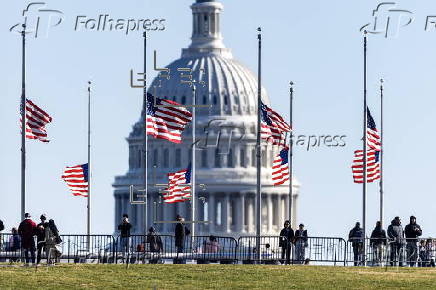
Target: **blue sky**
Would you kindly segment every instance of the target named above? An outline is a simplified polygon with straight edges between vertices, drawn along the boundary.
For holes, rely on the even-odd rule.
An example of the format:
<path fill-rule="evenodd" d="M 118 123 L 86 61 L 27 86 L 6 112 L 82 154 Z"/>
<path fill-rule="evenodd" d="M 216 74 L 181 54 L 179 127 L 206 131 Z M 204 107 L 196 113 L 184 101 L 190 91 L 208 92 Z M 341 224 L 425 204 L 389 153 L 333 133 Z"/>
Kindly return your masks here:
<path fill-rule="evenodd" d="M 141 90 L 129 87 L 129 70 L 142 71 L 142 39 L 140 31 L 126 35 L 121 32 L 74 31 L 75 17 L 81 14 L 95 19 L 101 14 L 108 14 L 113 18 L 166 18 L 166 30 L 150 34 L 149 57 L 154 49 L 159 50 L 159 62 L 166 64 L 179 57 L 181 48 L 189 46 L 191 31 L 191 1 L 138 1 L 105 1 L 104 5 L 82 0 L 70 1 L 46 1 L 49 8 L 63 11 L 65 19 L 62 23 L 49 31 L 48 37 L 28 38 L 27 95 L 53 116 L 54 120 L 48 127 L 51 143 L 27 142 L 28 158 L 27 180 L 28 209 L 35 217 L 44 212 L 55 219 L 63 233 L 84 233 L 86 228 L 86 199 L 71 196 L 60 177 L 64 166 L 86 163 L 86 110 L 87 104 L 86 87 L 88 79 L 93 80 L 93 233 L 107 233 L 113 230 L 113 198 L 111 185 L 115 176 L 126 173 L 128 157 L 126 137 L 139 117 L 141 106 Z M 319 147 L 308 151 L 302 147 L 295 148 L 295 173 L 302 185 L 300 198 L 299 221 L 304 223 L 313 236 L 345 236 L 356 220 L 361 220 L 361 186 L 353 184 L 350 167 L 354 149 L 360 148 L 362 108 L 362 36 L 358 28 L 373 20 L 372 11 L 379 1 L 320 1 L 236 1 L 222 0 L 225 7 L 221 28 L 226 46 L 232 49 L 235 58 L 256 72 L 256 28 L 262 25 L 264 42 L 263 85 L 267 88 L 273 108 L 289 118 L 288 82 L 295 81 L 294 126 L 296 135 L 347 135 L 345 148 Z M 397 7 L 413 12 L 414 22 L 400 29 L 396 37 L 385 38 L 381 35 L 370 35 L 368 53 L 368 101 L 378 127 L 380 123 L 378 89 L 380 77 L 385 78 L 385 224 L 398 214 L 405 224 L 411 214 L 416 215 L 426 236 L 436 235 L 436 226 L 432 221 L 436 201 L 433 175 L 436 171 L 436 159 L 433 148 L 436 138 L 431 132 L 435 123 L 436 59 L 434 55 L 436 31 L 425 31 L 426 16 L 436 14 L 436 2 L 430 1 L 397 1 Z M 21 80 L 21 44 L 19 36 L 8 31 L 11 26 L 21 21 L 21 12 L 29 2 L 8 0 L 4 4 L 0 21 L 0 36 L 2 43 L 0 57 L 0 120 L 3 138 L 0 153 L 0 170 L 1 190 L 0 217 L 9 228 L 20 221 L 20 143 L 18 114 Z M 368 227 L 372 228 L 378 217 L 378 184 L 369 184 L 368 189 Z M 149 82 L 156 75 L 149 64 Z"/>

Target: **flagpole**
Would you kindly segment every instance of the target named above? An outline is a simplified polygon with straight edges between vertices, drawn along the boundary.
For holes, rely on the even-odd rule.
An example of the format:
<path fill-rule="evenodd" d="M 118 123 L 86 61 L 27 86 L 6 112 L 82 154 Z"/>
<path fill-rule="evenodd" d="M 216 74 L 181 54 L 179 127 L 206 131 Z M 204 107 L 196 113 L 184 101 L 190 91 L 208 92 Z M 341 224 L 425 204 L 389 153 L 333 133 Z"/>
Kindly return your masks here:
<path fill-rule="evenodd" d="M 261 226 L 262 228 L 261 219 L 261 133 L 261 105 L 262 101 L 261 96 L 261 49 L 262 45 L 261 30 L 261 26 L 256 30 L 258 30 L 258 95 L 257 106 L 258 104 L 257 113 L 257 137 L 256 144 L 257 170 L 257 175 L 256 198 L 256 257 L 257 261 L 260 261 L 260 246 Z"/>
<path fill-rule="evenodd" d="M 91 180 L 92 176 L 91 171 L 91 81 L 88 81 L 88 153 L 87 151 L 88 157 L 88 187 L 87 208 L 87 231 L 88 239 L 89 239 L 91 232 Z M 89 246 L 89 241 L 88 244 Z"/>
<path fill-rule="evenodd" d="M 293 152 L 292 135 L 292 131 L 291 132 L 289 146 L 289 157 L 288 155 L 289 161 L 289 220 L 291 224 L 292 225 L 297 221 L 294 221 L 292 217 L 293 197 Z M 293 94 L 294 90 L 293 89 L 293 84 L 294 84 L 291 80 L 290 85 L 290 120 L 291 130 L 292 130 L 293 122 Z"/>
<path fill-rule="evenodd" d="M 380 130 L 381 128 L 380 137 L 380 184 L 379 182 L 380 188 L 380 221 L 383 227 L 384 211 L 384 199 L 383 168 L 383 92 L 384 88 L 383 86 L 384 80 L 380 78 L 380 96 L 381 116 L 381 125 Z"/>
<path fill-rule="evenodd" d="M 144 171 L 143 169 L 144 174 L 143 179 L 144 193 L 144 197 L 145 201 L 143 215 L 144 213 L 143 221 L 144 225 L 143 230 L 144 237 L 147 233 L 148 223 L 148 182 L 147 178 L 148 174 L 148 147 L 147 124 L 147 90 L 146 85 L 147 87 L 146 78 L 146 57 L 147 39 L 147 35 L 145 30 L 143 33 L 144 43 L 144 47 L 143 56 L 144 54 L 143 63 L 143 71 L 144 75 L 143 84 L 143 108 L 144 128 L 143 151 L 143 163 Z"/>
<path fill-rule="evenodd" d="M 364 35 L 364 101 L 363 116 L 364 114 L 363 123 L 364 121 L 363 128 L 364 133 L 363 144 L 363 189 L 363 218 L 362 222 L 363 224 L 364 242 L 363 253 L 364 261 L 364 265 L 366 265 L 366 259 L 365 255 L 366 249 L 366 212 L 367 190 L 367 33 L 365 30 Z"/>
<path fill-rule="evenodd" d="M 195 179 L 196 173 L 196 165 L 195 167 L 196 159 L 196 123 L 196 86 L 195 82 L 193 82 L 192 89 L 193 93 L 193 97 L 192 118 L 192 138 L 193 142 L 192 146 L 192 150 L 191 173 L 191 189 L 192 193 L 191 200 L 191 211 L 192 222 L 193 220 L 192 226 L 191 237 L 195 237 L 195 230 L 196 226 L 195 225 L 196 217 L 195 213 L 196 209 L 196 177 Z"/>
<path fill-rule="evenodd" d="M 25 145 L 26 131 L 26 104 L 25 81 L 25 36 L 26 24 L 23 24 L 22 27 L 23 29 L 21 33 L 22 37 L 22 83 L 21 106 L 21 219 L 24 220 L 25 211 L 26 191 L 25 183 L 26 177 L 25 171 L 26 169 L 26 149 Z"/>

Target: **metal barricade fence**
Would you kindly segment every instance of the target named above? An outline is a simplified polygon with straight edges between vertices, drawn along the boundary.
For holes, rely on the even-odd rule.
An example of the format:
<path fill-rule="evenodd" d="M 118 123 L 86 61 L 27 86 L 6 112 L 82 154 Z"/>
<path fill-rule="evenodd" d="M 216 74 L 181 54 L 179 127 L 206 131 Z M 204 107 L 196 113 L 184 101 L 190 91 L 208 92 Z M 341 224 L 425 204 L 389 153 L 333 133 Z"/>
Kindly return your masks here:
<path fill-rule="evenodd" d="M 68 263 L 72 262 L 77 263 L 113 263 L 115 254 L 115 238 L 111 235 L 76 235 L 67 234 L 63 235 L 60 235 L 62 241 L 58 248 L 62 254 L 60 259 Z"/>
<path fill-rule="evenodd" d="M 365 241 L 361 238 L 350 238 L 347 243 L 347 254 L 346 265 L 362 266 L 366 265 L 369 266 L 381 266 L 385 265 L 386 257 L 387 243 L 387 239 L 378 238 L 374 239 L 366 238 Z"/>
<path fill-rule="evenodd" d="M 396 241 L 389 239 L 366 239 L 365 243 L 347 242 L 341 238 L 319 237 L 309 237 L 305 240 L 287 242 L 286 237 L 272 236 L 263 236 L 259 238 L 260 250 L 260 259 L 258 259 L 256 244 L 257 236 L 247 236 L 241 237 L 237 240 L 231 237 L 207 236 L 188 236 L 176 246 L 175 236 L 169 235 L 154 235 L 150 237 L 139 235 L 134 235 L 127 239 L 110 235 L 61 235 L 62 242 L 56 247 L 61 253 L 60 262 L 67 263 L 117 263 L 121 262 L 138 263 L 161 263 L 165 260 L 170 260 L 174 263 L 186 263 L 186 260 L 194 260 L 198 263 L 208 263 L 212 262 L 231 263 L 237 262 L 246 263 L 283 264 L 288 262 L 294 264 L 302 264 L 306 262 L 317 264 L 383 266 L 403 266 L 434 267 L 436 254 L 436 239 L 403 239 Z M 8 233 L 0 233 L 0 262 L 24 262 L 21 246 L 14 245 L 13 235 Z M 43 250 L 42 259 L 47 259 L 47 253 Z M 37 243 L 35 237 L 35 248 Z"/>
<path fill-rule="evenodd" d="M 299 245 L 298 240 L 295 244 L 295 256 L 294 263 L 301 264 L 305 262 L 308 263 L 326 264 L 341 265 L 346 265 L 347 243 L 343 238 L 331 237 L 308 237 L 306 244 Z"/>
<path fill-rule="evenodd" d="M 359 239 L 348 241 L 347 254 L 347 265 L 350 264 L 356 266 L 409 266 L 413 267 L 418 266 L 425 267 L 434 265 L 436 253 L 436 240 L 429 238 L 409 239 L 403 238 L 395 240 L 388 238 L 384 239 L 380 238 L 371 239 L 366 237 L 365 242 L 365 251 L 363 251 L 363 242 Z"/>
<path fill-rule="evenodd" d="M 186 236 L 183 241 L 179 241 L 176 247 L 176 240 L 174 236 L 166 235 L 133 235 L 129 238 L 116 237 L 116 262 L 141 263 L 161 263 L 165 260 L 173 260 L 174 263 L 184 263 L 188 260 L 195 260 L 199 263 L 219 262 L 226 263 L 230 263 L 236 261 L 236 255 L 237 243 L 235 239 L 231 237 L 207 236 Z"/>
<path fill-rule="evenodd" d="M 165 259 L 169 259 L 175 256 L 176 251 L 174 243 L 174 237 L 170 235 L 155 235 L 151 236 L 145 235 L 132 235 L 128 238 L 126 238 L 119 236 L 115 238 L 115 263 L 121 262 L 126 263 L 146 263 L 147 260 L 153 262 L 159 262 Z M 189 244 L 185 240 L 185 246 Z"/>
<path fill-rule="evenodd" d="M 197 263 L 208 263 L 212 262 L 229 263 L 235 263 L 237 260 L 236 252 L 237 253 L 238 242 L 234 238 L 230 237 L 210 236 L 193 236 L 193 248 L 192 259 L 197 260 Z"/>
<path fill-rule="evenodd" d="M 286 251 L 289 251 L 290 259 L 291 261 L 293 254 L 292 245 L 287 241 L 286 237 L 274 236 L 244 236 L 239 238 L 237 243 L 238 247 L 238 254 L 236 258 L 244 264 L 258 263 L 273 264 L 286 263 L 287 255 Z M 258 253 L 258 249 L 256 248 L 257 242 L 259 242 L 259 256 Z M 258 255 L 260 258 L 258 260 Z"/>
<path fill-rule="evenodd" d="M 9 233 L 0 233 L 0 262 L 15 262 L 22 261 L 21 256 L 22 258 L 21 243 L 21 242 L 17 245 L 13 246 L 14 242 L 12 241 L 13 235 Z"/>
<path fill-rule="evenodd" d="M 60 235 L 61 241 L 56 247 L 56 251 L 58 251 L 60 255 L 60 262 L 64 262 L 68 263 L 73 262 L 77 263 L 80 262 L 110 263 L 115 252 L 114 246 L 114 238 L 110 235 L 70 235 Z M 20 246 L 14 245 L 13 239 L 13 235 L 8 233 L 2 233 L 0 237 L 0 262 L 13 262 L 24 261 L 23 255 L 23 251 L 21 247 L 21 237 L 20 240 Z M 41 260 L 47 260 L 47 250 L 43 248 L 41 252 Z M 36 237 L 34 237 L 35 245 L 35 251 L 36 257 L 38 252 L 38 243 Z"/>
<path fill-rule="evenodd" d="M 403 238 L 405 239 L 389 240 L 387 244 L 385 262 L 387 266 L 395 266 L 424 267 L 435 267 L 436 245 L 436 240 L 431 238 L 423 238 L 409 239 Z"/>

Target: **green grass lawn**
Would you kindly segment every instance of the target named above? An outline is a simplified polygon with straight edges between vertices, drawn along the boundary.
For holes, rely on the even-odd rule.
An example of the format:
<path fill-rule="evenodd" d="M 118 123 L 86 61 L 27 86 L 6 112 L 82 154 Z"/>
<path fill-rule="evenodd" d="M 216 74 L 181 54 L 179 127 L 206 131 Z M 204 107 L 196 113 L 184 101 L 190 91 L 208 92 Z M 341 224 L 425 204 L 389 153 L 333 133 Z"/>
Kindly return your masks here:
<path fill-rule="evenodd" d="M 0 268 L 0 289 L 26 289 L 45 288 L 49 289 L 82 288 L 89 288 L 112 289 L 116 288 L 157 289 L 270 289 L 276 290 L 286 289 L 436 289 L 436 268 L 390 268 L 386 269 L 382 268 L 325 267 L 317 266 L 294 266 L 218 265 L 131 265 L 129 269 L 122 265 L 98 265 L 72 264 L 52 267 L 40 267 L 37 271 L 33 268 L 13 267 L 5 266 Z"/>

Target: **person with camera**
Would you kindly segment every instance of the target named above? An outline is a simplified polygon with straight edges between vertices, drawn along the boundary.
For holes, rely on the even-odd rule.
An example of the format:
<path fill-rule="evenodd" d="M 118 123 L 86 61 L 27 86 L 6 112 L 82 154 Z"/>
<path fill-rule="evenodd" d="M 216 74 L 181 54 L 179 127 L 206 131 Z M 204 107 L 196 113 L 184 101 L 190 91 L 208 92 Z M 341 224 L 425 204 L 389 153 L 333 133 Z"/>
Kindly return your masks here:
<path fill-rule="evenodd" d="M 417 245 L 418 241 L 418 237 L 422 235 L 422 231 L 420 226 L 416 223 L 416 219 L 415 215 L 410 217 L 410 222 L 405 228 L 405 233 L 407 245 L 406 246 L 407 257 L 407 261 L 410 267 L 414 267 L 417 261 L 418 253 L 418 247 Z"/>
<path fill-rule="evenodd" d="M 130 241 L 131 233 L 130 233 L 132 226 L 129 221 L 128 215 L 124 213 L 121 224 L 117 227 L 120 232 L 120 242 L 123 254 L 123 258 L 125 256 L 126 252 L 130 254 Z"/>

